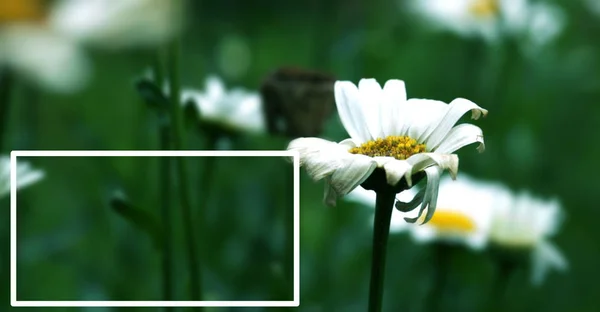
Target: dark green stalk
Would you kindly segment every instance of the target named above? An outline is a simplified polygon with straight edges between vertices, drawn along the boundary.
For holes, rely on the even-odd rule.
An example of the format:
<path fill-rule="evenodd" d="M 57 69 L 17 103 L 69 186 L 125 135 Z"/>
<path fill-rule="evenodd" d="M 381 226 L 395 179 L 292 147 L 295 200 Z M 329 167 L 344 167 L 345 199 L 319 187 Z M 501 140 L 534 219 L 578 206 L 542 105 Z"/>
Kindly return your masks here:
<path fill-rule="evenodd" d="M 425 301 L 425 311 L 429 311 L 432 312 L 445 310 L 442 309 L 444 289 L 446 288 L 448 270 L 449 252 L 451 247 L 444 243 L 434 243 L 432 247 L 433 254 L 432 281 L 432 285 Z"/>
<path fill-rule="evenodd" d="M 291 200 L 293 196 L 294 176 L 293 172 L 290 168 L 286 168 L 285 180 L 284 203 L 282 206 L 284 212 L 283 216 L 284 220 L 285 239 L 284 262 L 283 266 L 284 270 L 284 277 L 286 278 L 286 282 L 291 284 L 293 280 L 294 266 L 293 267 L 294 237 L 294 216 L 293 201 Z"/>
<path fill-rule="evenodd" d="M 387 244 L 389 233 L 390 224 L 392 212 L 394 205 L 396 193 L 388 189 L 377 191 L 374 226 L 372 260 L 369 299 L 369 312 L 380 312 L 382 308 L 382 302 L 383 296 L 386 258 Z"/>
<path fill-rule="evenodd" d="M 212 179 L 213 181 L 216 165 L 217 157 L 204 157 L 204 165 L 199 175 L 200 177 L 200 189 L 201 187 L 205 195 L 200 198 L 201 210 L 196 212 L 196 224 L 201 234 L 201 237 L 207 237 L 204 232 L 206 228 L 205 220 L 210 198 L 210 194 L 212 194 Z M 218 140 L 218 136 L 207 131 L 208 141 L 205 150 L 216 150 L 216 145 Z M 200 245 L 203 247 L 202 252 L 211 248 L 205 248 L 210 246 L 205 245 L 210 243 L 209 240 Z"/>
<path fill-rule="evenodd" d="M 164 234 L 163 241 L 162 277 L 163 279 L 163 300 L 168 301 L 173 300 L 173 287 L 172 270 L 173 266 L 172 238 L 172 216 L 170 206 L 171 196 L 171 159 L 168 157 L 159 157 L 159 190 L 161 191 L 160 208 Z M 170 145 L 171 137 L 171 130 L 169 118 L 161 111 L 159 111 L 159 148 L 162 150 L 168 150 L 172 147 Z M 160 57 L 155 58 L 154 73 L 154 78 L 157 85 L 161 87 L 164 83 L 164 76 L 162 67 L 160 63 Z M 173 307 L 165 307 L 165 311 L 174 311 Z"/>
<path fill-rule="evenodd" d="M 7 128 L 6 126 L 8 122 L 8 116 L 10 112 L 10 100 L 13 82 L 13 78 L 10 72 L 6 69 L 0 68 L 0 151 L 3 151 L 4 147 L 4 142 L 5 132 Z"/>
<path fill-rule="evenodd" d="M 202 300 L 201 285 L 201 275 L 198 252 L 193 229 L 191 206 L 189 194 L 189 186 L 186 177 L 186 165 L 185 158 L 181 157 L 175 157 L 177 173 L 180 202 L 181 202 L 183 227 L 187 246 L 187 251 L 190 281 L 191 300 L 198 301 Z M 175 39 L 169 47 L 168 54 L 168 58 L 169 91 L 171 106 L 171 121 L 173 145 L 175 150 L 183 150 L 183 144 L 182 106 L 180 102 L 179 57 L 179 40 Z"/>
<path fill-rule="evenodd" d="M 492 306 L 490 307 L 489 311 L 505 311 L 506 305 L 506 294 L 508 287 L 509 282 L 512 275 L 515 269 L 515 265 L 512 261 L 508 260 L 500 259 L 495 260 L 496 266 L 496 275 L 493 283 L 489 302 Z"/>

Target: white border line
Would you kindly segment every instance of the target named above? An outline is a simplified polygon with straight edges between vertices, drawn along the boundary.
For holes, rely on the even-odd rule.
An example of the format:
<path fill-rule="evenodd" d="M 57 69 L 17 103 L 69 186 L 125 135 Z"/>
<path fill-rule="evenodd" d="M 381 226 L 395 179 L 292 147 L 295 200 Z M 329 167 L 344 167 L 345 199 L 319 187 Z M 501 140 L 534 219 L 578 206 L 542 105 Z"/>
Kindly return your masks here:
<path fill-rule="evenodd" d="M 299 210 L 300 202 L 299 191 L 300 161 L 298 152 L 294 151 L 138 151 L 38 151 L 12 151 L 10 155 L 11 159 L 10 167 L 11 241 L 10 257 L 11 261 L 11 283 L 10 287 L 11 299 L 11 306 L 16 307 L 298 307 L 300 303 L 300 234 L 300 214 Z M 124 157 L 132 157 L 287 157 L 293 157 L 294 195 L 294 230 L 294 259 L 293 267 L 294 271 L 293 300 L 289 301 L 21 301 L 17 300 L 16 273 L 17 251 L 16 242 L 17 225 L 16 221 L 17 169 L 17 157 Z"/>

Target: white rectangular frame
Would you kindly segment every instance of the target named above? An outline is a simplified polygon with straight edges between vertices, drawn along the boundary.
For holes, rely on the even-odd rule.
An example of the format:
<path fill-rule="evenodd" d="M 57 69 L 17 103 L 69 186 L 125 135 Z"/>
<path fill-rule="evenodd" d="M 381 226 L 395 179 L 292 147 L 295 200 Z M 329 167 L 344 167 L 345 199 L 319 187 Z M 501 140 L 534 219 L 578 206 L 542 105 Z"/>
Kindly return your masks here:
<path fill-rule="evenodd" d="M 10 251 L 11 277 L 10 291 L 11 295 L 11 306 L 16 307 L 298 307 L 300 302 L 300 281 L 299 268 L 300 250 L 299 229 L 300 223 L 299 206 L 300 202 L 299 193 L 300 160 L 298 152 L 292 151 L 34 151 L 11 151 L 10 185 L 11 223 L 11 247 Z M 124 157 L 122 156 L 133 157 L 292 157 L 293 161 L 294 188 L 293 193 L 294 204 L 293 211 L 294 226 L 293 231 L 294 246 L 293 251 L 294 255 L 293 262 L 293 300 L 289 301 L 21 301 L 17 300 L 16 281 L 16 266 L 17 254 L 16 235 L 17 231 L 16 214 L 17 157 Z"/>

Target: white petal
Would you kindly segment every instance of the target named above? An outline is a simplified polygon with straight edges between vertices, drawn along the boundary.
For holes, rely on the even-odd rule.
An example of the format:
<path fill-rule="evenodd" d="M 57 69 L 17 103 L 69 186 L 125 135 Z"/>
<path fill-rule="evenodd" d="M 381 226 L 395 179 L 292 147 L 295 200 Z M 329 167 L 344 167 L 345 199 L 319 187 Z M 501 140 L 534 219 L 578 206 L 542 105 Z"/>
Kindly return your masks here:
<path fill-rule="evenodd" d="M 170 38 L 179 28 L 178 18 L 181 10 L 181 1 L 145 0 L 121 0 L 114 2 L 103 0 L 62 0 L 53 5 L 49 18 L 49 23 L 51 27 L 76 40 L 100 46 L 111 49 L 124 48 L 140 45 L 157 45 Z"/>
<path fill-rule="evenodd" d="M 532 283 L 535 285 L 539 285 L 542 283 L 547 271 L 551 268 L 563 271 L 567 269 L 568 267 L 567 261 L 557 248 L 547 241 L 542 241 L 538 243 L 533 251 L 532 258 Z"/>
<path fill-rule="evenodd" d="M 380 119 L 382 131 L 384 136 L 397 135 L 399 130 L 398 125 L 402 125 L 404 122 L 404 114 L 401 114 L 401 106 L 404 105 L 407 100 L 407 96 L 405 87 L 405 83 L 401 80 L 392 79 L 387 81 L 383 89 L 383 95 L 381 101 Z"/>
<path fill-rule="evenodd" d="M 458 156 L 455 154 L 424 153 L 423 153 L 413 155 L 406 160 L 413 167 L 408 171 L 406 172 L 405 177 L 407 181 L 409 186 L 412 185 L 412 175 L 429 167 L 434 165 L 440 167 L 440 169 L 448 169 L 452 178 L 455 179 L 457 174 L 458 168 Z"/>
<path fill-rule="evenodd" d="M 435 127 L 431 133 L 422 138 L 425 142 L 428 148 L 433 149 L 439 145 L 459 119 L 467 112 L 470 110 L 472 113 L 472 119 L 478 119 L 482 114 L 486 116 L 487 111 L 470 101 L 462 98 L 457 98 L 451 102 L 448 106 L 447 112 L 439 119 L 441 120 L 435 122 Z"/>
<path fill-rule="evenodd" d="M 331 175 L 334 171 L 343 166 L 342 162 L 344 155 L 340 153 L 349 154 L 336 143 L 317 138 L 298 138 L 290 142 L 287 149 L 289 150 L 298 151 L 300 156 L 300 165 L 305 167 L 306 170 L 310 177 L 316 181 L 322 179 L 327 176 Z"/>
<path fill-rule="evenodd" d="M 381 87 L 375 79 L 361 79 L 358 86 L 360 97 L 360 103 L 364 117 L 366 121 L 366 124 L 372 139 L 383 138 L 382 128 L 380 114 L 381 116 L 381 102 L 383 98 L 383 93 Z"/>
<path fill-rule="evenodd" d="M 429 167 L 424 170 L 427 176 L 427 183 L 425 192 L 419 213 L 416 218 L 405 218 L 406 221 L 410 223 L 424 224 L 428 222 L 433 216 L 436 209 L 439 186 L 441 171 L 440 167 Z"/>
<path fill-rule="evenodd" d="M 386 172 L 386 180 L 388 184 L 393 186 L 397 184 L 406 173 L 406 172 L 410 170 L 412 166 L 408 162 L 404 160 L 398 160 L 394 159 L 386 163 L 383 167 Z"/>
<path fill-rule="evenodd" d="M 376 168 L 377 166 L 376 162 L 370 157 L 358 154 L 349 154 L 338 162 L 339 166 L 330 177 L 330 181 L 331 185 L 338 195 L 342 196 L 350 192 L 367 179 Z"/>
<path fill-rule="evenodd" d="M 50 30 L 40 27 L 25 25 L 5 27 L 0 28 L 0 66 L 5 64 L 13 69 L 20 75 L 41 86 L 57 92 L 70 93 L 82 89 L 89 80 L 90 68 L 88 61 L 82 49 L 74 42 L 54 33 Z"/>
<path fill-rule="evenodd" d="M 477 149 L 479 152 L 483 152 L 485 148 L 483 135 L 482 130 L 478 127 L 471 124 L 461 124 L 456 126 L 449 132 L 444 140 L 433 150 L 437 153 L 442 153 L 446 154 L 451 153 L 467 145 L 478 142 L 480 143 Z"/>
<path fill-rule="evenodd" d="M 424 99 L 409 99 L 403 107 L 402 112 L 405 116 L 405 123 L 400 131 L 399 135 L 407 135 L 419 142 L 425 142 L 425 140 L 437 125 L 437 121 L 447 112 L 447 104 L 443 102 L 439 101 Z"/>
<path fill-rule="evenodd" d="M 331 185 L 329 179 L 327 179 L 324 188 L 325 188 L 323 201 L 325 205 L 333 207 L 336 206 L 338 196 L 339 197 L 340 197 L 335 190 Z"/>
<path fill-rule="evenodd" d="M 361 105 L 360 104 L 360 98 L 359 91 L 353 83 L 348 81 L 336 81 L 334 85 L 335 97 L 336 104 L 339 116 L 344 127 L 350 136 L 359 143 L 363 143 L 370 140 L 371 137 L 364 119 Z"/>

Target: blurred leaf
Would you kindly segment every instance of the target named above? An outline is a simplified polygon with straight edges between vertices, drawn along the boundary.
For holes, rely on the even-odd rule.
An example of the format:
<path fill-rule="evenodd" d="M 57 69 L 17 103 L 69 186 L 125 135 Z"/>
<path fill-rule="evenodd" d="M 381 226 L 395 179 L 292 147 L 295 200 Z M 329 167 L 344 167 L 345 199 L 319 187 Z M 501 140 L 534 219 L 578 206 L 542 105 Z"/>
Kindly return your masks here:
<path fill-rule="evenodd" d="M 169 102 L 167 98 L 160 88 L 151 80 L 147 78 L 141 78 L 135 83 L 135 87 L 142 98 L 151 108 L 155 109 L 160 112 L 168 109 Z"/>
<path fill-rule="evenodd" d="M 150 238 L 157 249 L 160 250 L 163 245 L 163 230 L 161 225 L 155 216 L 146 211 L 134 206 L 121 194 L 115 194 L 110 200 L 110 204 L 111 208 L 138 229 L 144 231 Z"/>

